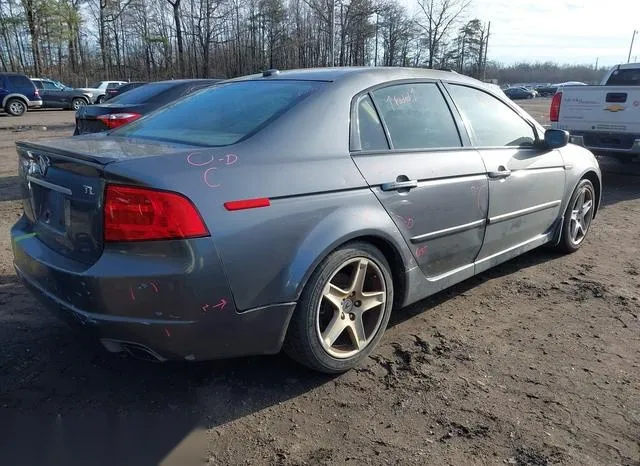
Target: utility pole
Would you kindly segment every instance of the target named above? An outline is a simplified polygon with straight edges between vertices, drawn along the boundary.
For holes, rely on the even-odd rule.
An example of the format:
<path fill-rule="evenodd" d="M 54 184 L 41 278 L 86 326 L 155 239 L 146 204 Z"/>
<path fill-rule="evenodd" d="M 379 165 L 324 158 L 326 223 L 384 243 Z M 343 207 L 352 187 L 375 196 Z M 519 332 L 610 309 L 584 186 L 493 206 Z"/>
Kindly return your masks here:
<path fill-rule="evenodd" d="M 374 66 L 377 66 L 378 54 L 378 37 L 379 17 L 378 12 L 376 12 L 375 36 L 375 51 L 374 62 Z"/>
<path fill-rule="evenodd" d="M 333 67 L 335 63 L 334 59 L 335 47 L 335 0 L 331 0 L 330 24 L 330 58 L 329 67 Z"/>
<path fill-rule="evenodd" d="M 629 51 L 627 63 L 631 62 L 630 61 L 632 51 L 634 42 L 635 36 L 638 32 L 639 31 L 635 30 L 633 32 L 630 46 Z"/>
<path fill-rule="evenodd" d="M 490 34 L 490 26 L 491 22 L 489 21 L 488 23 L 486 39 L 485 40 L 485 45 L 484 54 L 483 65 L 482 80 L 484 81 L 486 78 L 486 71 L 487 57 L 488 45 Z"/>

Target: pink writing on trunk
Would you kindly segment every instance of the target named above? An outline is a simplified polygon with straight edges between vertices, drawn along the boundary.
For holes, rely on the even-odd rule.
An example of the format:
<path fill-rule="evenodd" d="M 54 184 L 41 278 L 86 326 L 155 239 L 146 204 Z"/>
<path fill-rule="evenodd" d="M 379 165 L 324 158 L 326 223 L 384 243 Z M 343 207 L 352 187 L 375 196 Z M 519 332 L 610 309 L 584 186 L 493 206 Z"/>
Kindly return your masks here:
<path fill-rule="evenodd" d="M 426 245 L 418 248 L 417 247 L 416 253 L 416 257 L 420 258 L 426 254 L 428 248 Z"/>

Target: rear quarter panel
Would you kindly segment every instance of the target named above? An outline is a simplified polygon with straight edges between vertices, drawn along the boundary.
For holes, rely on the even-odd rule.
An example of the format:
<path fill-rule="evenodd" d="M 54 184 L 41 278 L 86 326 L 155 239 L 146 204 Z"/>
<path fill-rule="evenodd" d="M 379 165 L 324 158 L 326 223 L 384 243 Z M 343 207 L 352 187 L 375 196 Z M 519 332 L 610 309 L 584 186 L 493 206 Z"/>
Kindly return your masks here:
<path fill-rule="evenodd" d="M 395 246 L 407 267 L 415 266 L 411 254 L 397 228 L 368 187 L 347 153 L 315 157 L 311 154 L 306 158 L 301 153 L 295 161 L 283 154 L 270 153 L 269 162 L 260 162 L 252 155 L 262 147 L 253 143 L 234 147 L 232 151 L 217 149 L 184 152 L 174 155 L 133 160 L 109 165 L 106 170 L 108 178 L 116 182 L 132 182 L 183 193 L 195 203 L 210 231 L 232 291 L 237 309 L 245 310 L 270 304 L 296 301 L 315 266 L 338 245 L 360 236 L 375 236 Z M 263 197 L 271 198 L 270 207 L 230 212 L 224 208 L 224 202 Z"/>

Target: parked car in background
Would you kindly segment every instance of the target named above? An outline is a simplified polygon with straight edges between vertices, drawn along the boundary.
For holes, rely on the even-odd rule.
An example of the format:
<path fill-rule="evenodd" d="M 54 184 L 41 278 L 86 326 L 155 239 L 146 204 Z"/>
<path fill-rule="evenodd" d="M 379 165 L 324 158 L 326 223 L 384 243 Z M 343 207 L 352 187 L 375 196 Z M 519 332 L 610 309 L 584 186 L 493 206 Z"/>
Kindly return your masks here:
<path fill-rule="evenodd" d="M 38 90 L 32 81 L 26 75 L 15 73 L 8 73 L 2 72 L 0 75 L 0 99 L 1 105 L 5 112 L 12 116 L 21 116 L 30 108 L 40 107 L 43 103 Z"/>
<path fill-rule="evenodd" d="M 79 88 L 79 90 L 89 95 L 91 99 L 91 103 L 101 103 L 105 98 L 106 93 L 107 89 L 116 88 L 128 82 L 124 81 L 101 81 L 92 84 L 86 88 Z"/>
<path fill-rule="evenodd" d="M 42 108 L 60 108 L 76 110 L 80 107 L 91 103 L 90 99 L 84 92 L 68 87 L 57 81 L 39 78 L 31 78 L 31 81 L 35 84 L 38 89 L 43 102 Z"/>
<path fill-rule="evenodd" d="M 131 122 L 150 112 L 179 98 L 201 89 L 219 82 L 219 79 L 185 79 L 181 80 L 162 81 L 146 84 L 115 97 L 104 103 L 80 108 L 76 114 L 76 126 L 74 135 L 99 132 L 110 130 Z"/>
<path fill-rule="evenodd" d="M 535 91 L 528 89 L 524 87 L 512 87 L 504 90 L 505 95 L 507 95 L 510 99 L 514 100 L 519 99 L 533 99 L 536 95 Z"/>
<path fill-rule="evenodd" d="M 586 147 L 598 155 L 610 155 L 625 163 L 640 156 L 640 63 L 629 63 L 615 66 L 605 75 L 600 85 L 591 86 L 585 85 L 565 85 L 559 88 L 552 100 L 550 111 L 551 127 L 569 131 L 573 142 Z"/>
<path fill-rule="evenodd" d="M 107 88 L 105 96 L 104 101 L 106 101 L 123 93 L 141 86 L 147 84 L 146 82 L 130 82 L 115 88 Z"/>
<path fill-rule="evenodd" d="M 547 85 L 537 87 L 536 90 L 540 96 L 544 97 L 548 97 L 553 96 L 556 92 L 559 86 L 551 84 L 547 84 Z"/>
<path fill-rule="evenodd" d="M 487 85 L 458 73 L 419 69 L 357 67 L 276 71 L 230 80 L 181 99 L 127 125 L 104 134 L 17 143 L 19 175 L 25 213 L 10 230 L 15 269 L 25 285 L 59 315 L 97 336 L 109 351 L 125 351 L 155 361 L 174 359 L 192 361 L 255 354 L 274 354 L 282 348 L 296 360 L 316 370 L 338 374 L 363 362 L 381 339 L 392 312 L 544 244 L 572 253 L 583 245 L 600 202 L 601 176 L 597 161 L 588 150 L 568 144 L 567 132 L 543 129 L 531 116 Z M 148 89 L 149 84 L 120 97 Z"/>

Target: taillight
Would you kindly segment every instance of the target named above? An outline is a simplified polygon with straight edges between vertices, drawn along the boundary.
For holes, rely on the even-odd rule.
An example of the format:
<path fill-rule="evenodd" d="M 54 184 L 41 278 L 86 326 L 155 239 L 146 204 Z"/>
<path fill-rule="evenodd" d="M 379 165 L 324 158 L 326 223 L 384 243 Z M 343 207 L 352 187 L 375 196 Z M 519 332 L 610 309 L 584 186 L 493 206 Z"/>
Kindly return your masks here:
<path fill-rule="evenodd" d="M 196 208 L 190 200 L 177 193 L 162 191 L 146 188 L 112 184 L 107 185 L 104 206 L 104 238 L 106 242 L 182 239 L 209 236 L 209 232 Z"/>
<path fill-rule="evenodd" d="M 141 114 L 130 112 L 132 113 L 117 113 L 105 115 L 101 115 L 96 118 L 101 121 L 110 129 L 116 128 L 122 126 L 131 122 L 141 117 Z"/>
<path fill-rule="evenodd" d="M 35 91 L 35 95 L 34 93 L 36 99 L 39 99 L 40 97 L 39 91 L 36 87 Z"/>
<path fill-rule="evenodd" d="M 559 118 L 560 109 L 562 97 L 562 92 L 557 92 L 553 97 L 551 102 L 550 111 L 550 121 L 557 122 Z"/>

